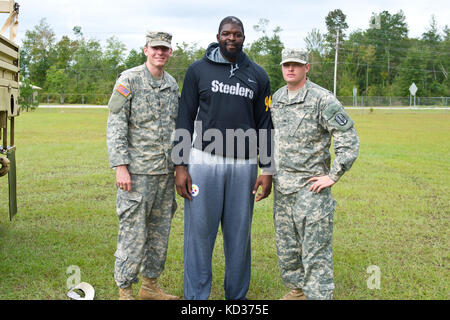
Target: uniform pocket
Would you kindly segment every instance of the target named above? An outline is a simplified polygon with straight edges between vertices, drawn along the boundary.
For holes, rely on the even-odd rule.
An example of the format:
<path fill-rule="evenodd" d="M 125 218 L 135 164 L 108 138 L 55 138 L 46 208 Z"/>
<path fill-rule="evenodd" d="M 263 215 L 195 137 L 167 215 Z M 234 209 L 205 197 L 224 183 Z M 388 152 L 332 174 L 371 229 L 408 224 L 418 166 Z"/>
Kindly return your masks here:
<path fill-rule="evenodd" d="M 306 113 L 305 111 L 301 111 L 300 113 L 295 114 L 294 113 L 295 117 L 290 126 L 289 131 L 289 136 L 294 136 L 296 133 L 306 115 Z"/>
<path fill-rule="evenodd" d="M 159 108 L 160 100 L 158 96 L 154 94 L 147 94 L 146 99 L 148 103 L 148 108 L 146 108 L 146 113 L 148 114 L 147 118 L 150 120 L 158 120 L 159 118 L 159 114 L 158 112 Z"/>
<path fill-rule="evenodd" d="M 319 220 L 314 223 L 318 224 L 317 242 L 319 244 L 326 244 L 330 242 L 331 242 L 332 238 L 333 228 L 333 220 L 334 216 L 333 212 L 330 212 Z"/>
<path fill-rule="evenodd" d="M 119 189 L 116 202 L 117 206 L 117 214 L 120 220 L 129 217 L 141 203 L 143 198 L 142 195 L 137 192 L 129 192 Z"/>
<path fill-rule="evenodd" d="M 315 223 L 331 215 L 331 219 L 332 219 L 336 203 L 336 202 L 332 197 L 330 188 L 323 189 L 320 193 L 312 192 L 309 189 L 304 191 L 309 193 L 306 198 L 308 203 L 306 204 L 307 206 L 305 209 L 307 213 L 307 218 L 306 223 L 311 224 Z"/>

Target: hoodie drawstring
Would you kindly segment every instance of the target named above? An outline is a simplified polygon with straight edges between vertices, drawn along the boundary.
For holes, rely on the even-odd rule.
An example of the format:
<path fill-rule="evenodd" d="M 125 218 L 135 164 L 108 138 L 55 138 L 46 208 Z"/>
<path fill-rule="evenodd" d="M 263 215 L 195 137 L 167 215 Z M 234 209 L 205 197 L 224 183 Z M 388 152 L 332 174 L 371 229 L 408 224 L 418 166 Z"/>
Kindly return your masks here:
<path fill-rule="evenodd" d="M 239 68 L 238 64 L 236 63 L 233 67 L 233 64 L 231 64 L 230 76 L 228 77 L 230 78 L 235 75 L 235 70 L 236 72 Z"/>

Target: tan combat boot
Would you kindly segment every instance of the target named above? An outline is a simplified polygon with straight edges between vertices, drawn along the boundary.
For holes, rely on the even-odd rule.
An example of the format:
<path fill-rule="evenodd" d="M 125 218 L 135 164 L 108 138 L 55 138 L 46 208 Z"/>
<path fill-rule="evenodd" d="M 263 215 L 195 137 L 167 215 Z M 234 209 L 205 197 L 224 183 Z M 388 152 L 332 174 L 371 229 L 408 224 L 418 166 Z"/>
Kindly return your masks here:
<path fill-rule="evenodd" d="M 150 278 L 142 277 L 142 282 L 141 287 L 139 291 L 139 299 L 142 300 L 179 300 L 179 297 L 171 295 L 166 294 L 159 286 L 156 278 Z"/>
<path fill-rule="evenodd" d="M 119 300 L 136 300 L 136 299 L 133 294 L 133 291 L 131 286 L 129 286 L 129 287 L 121 289 L 119 289 Z"/>
<path fill-rule="evenodd" d="M 282 298 L 279 300 L 306 300 L 306 297 L 303 292 L 302 289 L 294 289 L 292 290 Z"/>

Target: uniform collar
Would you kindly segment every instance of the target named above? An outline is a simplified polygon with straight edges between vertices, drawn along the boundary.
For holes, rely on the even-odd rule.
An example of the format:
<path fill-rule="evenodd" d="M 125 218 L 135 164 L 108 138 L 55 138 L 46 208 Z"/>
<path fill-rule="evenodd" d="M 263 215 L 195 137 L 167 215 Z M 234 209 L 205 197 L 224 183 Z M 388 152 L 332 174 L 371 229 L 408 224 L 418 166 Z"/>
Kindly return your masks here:
<path fill-rule="evenodd" d="M 285 93 L 283 96 L 283 102 L 287 105 L 297 104 L 303 102 L 304 102 L 305 99 L 309 88 L 310 88 L 310 82 L 308 78 L 303 87 L 302 87 L 293 100 L 289 100 L 289 98 L 287 86 L 285 86 L 284 91 L 285 89 Z"/>
<path fill-rule="evenodd" d="M 144 63 L 143 67 L 145 76 L 152 88 L 160 88 L 160 90 L 162 90 L 168 87 L 170 87 L 169 83 L 167 80 L 166 70 L 165 72 L 164 70 L 163 76 L 160 80 L 156 80 L 150 73 L 145 63 Z"/>

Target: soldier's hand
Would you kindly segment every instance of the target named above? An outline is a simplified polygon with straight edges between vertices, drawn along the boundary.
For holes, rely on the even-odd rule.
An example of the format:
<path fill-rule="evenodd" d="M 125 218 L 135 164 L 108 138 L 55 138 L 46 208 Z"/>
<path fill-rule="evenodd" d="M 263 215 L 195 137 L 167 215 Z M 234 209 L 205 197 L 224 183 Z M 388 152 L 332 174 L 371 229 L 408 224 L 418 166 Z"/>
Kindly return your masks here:
<path fill-rule="evenodd" d="M 116 185 L 121 189 L 125 191 L 131 191 L 131 178 L 128 170 L 126 165 L 122 165 L 117 167 L 116 172 Z"/>
<path fill-rule="evenodd" d="M 257 195 L 256 199 L 256 203 L 257 202 L 269 196 L 271 192 L 272 186 L 272 175 L 265 174 L 261 174 L 257 179 L 253 190 L 253 194 L 256 194 L 259 187 L 260 186 L 262 187 L 261 192 Z"/>
<path fill-rule="evenodd" d="M 177 166 L 176 167 L 176 173 L 175 182 L 177 193 L 182 197 L 189 200 L 192 200 L 191 193 L 192 195 L 192 181 L 190 176 L 185 166 L 181 165 Z"/>
<path fill-rule="evenodd" d="M 310 191 L 319 193 L 324 189 L 332 186 L 336 183 L 327 175 L 326 176 L 316 177 L 310 178 L 307 182 L 307 183 L 314 182 L 311 186 L 310 189 Z"/>

